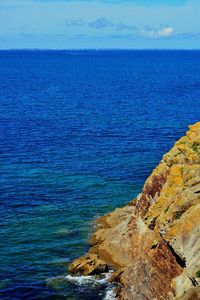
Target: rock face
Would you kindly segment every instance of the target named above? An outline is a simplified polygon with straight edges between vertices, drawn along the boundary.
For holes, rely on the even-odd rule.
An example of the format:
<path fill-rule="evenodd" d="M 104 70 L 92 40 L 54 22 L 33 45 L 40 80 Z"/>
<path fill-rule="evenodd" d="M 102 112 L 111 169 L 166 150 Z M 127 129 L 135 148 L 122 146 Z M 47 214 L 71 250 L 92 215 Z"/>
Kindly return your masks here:
<path fill-rule="evenodd" d="M 200 122 L 189 127 L 189 131 L 174 146 L 163 158 L 159 165 L 154 170 L 145 183 L 142 193 L 125 207 L 117 209 L 113 212 L 97 220 L 97 229 L 90 240 L 91 246 L 88 254 L 74 261 L 70 266 L 70 271 L 86 275 L 104 272 L 110 267 L 115 268 L 116 272 L 111 278 L 118 283 L 118 299 L 136 300 L 177 299 L 200 299 Z"/>

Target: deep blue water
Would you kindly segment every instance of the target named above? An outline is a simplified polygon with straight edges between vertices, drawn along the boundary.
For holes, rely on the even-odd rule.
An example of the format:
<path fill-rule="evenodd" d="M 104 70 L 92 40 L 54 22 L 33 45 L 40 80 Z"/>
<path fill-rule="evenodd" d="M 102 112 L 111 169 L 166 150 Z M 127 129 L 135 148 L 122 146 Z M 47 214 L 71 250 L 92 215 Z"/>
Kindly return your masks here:
<path fill-rule="evenodd" d="M 88 248 L 88 240 L 93 228 L 93 223 L 96 218 L 126 203 L 139 193 L 145 180 L 162 156 L 185 131 L 189 124 L 200 120 L 200 51 L 12 51 L 0 51 L 0 206 L 0 299 L 6 300 L 23 299 L 67 299 L 90 300 L 103 298 L 103 291 L 101 287 L 93 289 L 78 286 L 68 282 L 53 287 L 46 284 L 47 279 L 67 274 L 67 264 L 74 258 L 85 253 Z"/>

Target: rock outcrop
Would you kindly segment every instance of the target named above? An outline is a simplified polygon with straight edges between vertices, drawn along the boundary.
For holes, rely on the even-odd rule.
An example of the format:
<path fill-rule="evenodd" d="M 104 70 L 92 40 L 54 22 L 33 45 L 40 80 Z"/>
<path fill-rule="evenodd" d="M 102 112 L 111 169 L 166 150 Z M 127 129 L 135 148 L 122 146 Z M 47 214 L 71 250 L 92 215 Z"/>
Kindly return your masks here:
<path fill-rule="evenodd" d="M 166 299 L 200 299 L 200 122 L 189 127 L 186 136 L 182 137 L 166 155 L 148 178 L 140 195 L 126 206 L 98 219 L 97 228 L 90 241 L 91 247 L 88 254 L 74 261 L 70 266 L 69 271 L 86 275 L 104 272 L 110 267 L 116 270 L 111 279 L 118 283 L 117 299 L 141 300 Z"/>

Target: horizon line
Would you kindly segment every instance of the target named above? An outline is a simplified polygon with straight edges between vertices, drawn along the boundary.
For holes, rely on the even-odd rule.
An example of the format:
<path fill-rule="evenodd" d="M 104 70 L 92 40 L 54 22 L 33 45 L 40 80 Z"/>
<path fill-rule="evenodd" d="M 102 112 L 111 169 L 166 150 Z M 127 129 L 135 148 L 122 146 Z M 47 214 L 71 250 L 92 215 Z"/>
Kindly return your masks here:
<path fill-rule="evenodd" d="M 54 48 L 56 49 L 48 48 L 8 48 L 6 49 L 0 49 L 0 51 L 150 51 L 154 50 L 155 51 L 200 51 L 200 48 Z"/>

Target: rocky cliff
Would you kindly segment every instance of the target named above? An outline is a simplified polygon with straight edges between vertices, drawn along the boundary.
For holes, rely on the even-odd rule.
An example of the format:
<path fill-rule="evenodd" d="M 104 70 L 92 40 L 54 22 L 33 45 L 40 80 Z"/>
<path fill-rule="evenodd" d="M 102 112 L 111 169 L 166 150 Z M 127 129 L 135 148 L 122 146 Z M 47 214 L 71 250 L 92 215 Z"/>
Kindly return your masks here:
<path fill-rule="evenodd" d="M 91 238 L 91 248 L 87 255 L 75 260 L 69 267 L 69 271 L 86 275 L 91 274 L 96 274 L 107 271 L 111 266 L 115 270 L 111 280 L 118 283 L 117 295 L 118 299 L 140 300 L 165 299 L 200 299 L 200 122 L 189 127 L 186 136 L 182 137 L 164 157 L 160 163 L 148 178 L 140 195 L 126 206 L 98 219 L 96 231 Z"/>

